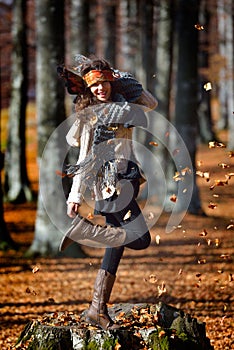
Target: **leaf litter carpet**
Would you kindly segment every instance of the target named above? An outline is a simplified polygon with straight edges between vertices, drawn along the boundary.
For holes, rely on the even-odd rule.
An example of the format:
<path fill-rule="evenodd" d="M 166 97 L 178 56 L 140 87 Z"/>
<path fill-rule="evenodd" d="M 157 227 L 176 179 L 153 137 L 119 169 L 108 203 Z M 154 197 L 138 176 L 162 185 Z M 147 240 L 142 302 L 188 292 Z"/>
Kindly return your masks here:
<path fill-rule="evenodd" d="M 165 233 L 165 228 L 170 214 L 163 213 L 151 231 L 153 241 L 147 250 L 137 252 L 126 249 L 118 271 L 110 302 L 114 303 L 123 302 L 137 303 L 148 302 L 153 303 L 160 300 L 179 308 L 206 323 L 207 335 L 215 349 L 234 349 L 233 314 L 233 277 L 233 255 L 234 213 L 233 209 L 234 189 L 234 155 L 218 145 L 210 148 L 203 144 L 198 151 L 197 160 L 198 168 L 197 179 L 201 194 L 203 208 L 207 216 L 198 216 L 186 214 L 181 223 L 170 233 Z M 36 209 L 36 203 L 27 203 L 21 205 L 5 204 L 5 219 L 12 237 L 20 246 L 19 251 L 0 252 L 1 265 L 0 302 L 0 350 L 14 349 L 14 345 L 20 333 L 29 321 L 35 319 L 42 319 L 44 314 L 51 313 L 57 317 L 59 312 L 77 315 L 87 308 L 91 299 L 94 280 L 101 261 L 103 249 L 83 247 L 88 256 L 84 259 L 66 258 L 40 258 L 26 259 L 23 255 L 32 242 Z M 29 174 L 34 185 L 37 181 L 35 171 Z"/>

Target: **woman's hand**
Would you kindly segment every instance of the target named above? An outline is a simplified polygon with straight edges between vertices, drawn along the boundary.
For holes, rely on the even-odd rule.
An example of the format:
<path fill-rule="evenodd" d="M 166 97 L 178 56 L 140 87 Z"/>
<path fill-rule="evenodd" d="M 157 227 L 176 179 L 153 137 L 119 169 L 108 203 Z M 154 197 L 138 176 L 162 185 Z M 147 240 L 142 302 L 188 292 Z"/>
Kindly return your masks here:
<path fill-rule="evenodd" d="M 72 202 L 69 202 L 67 205 L 67 215 L 72 218 L 76 218 L 75 217 L 79 212 L 79 210 L 80 204 Z"/>

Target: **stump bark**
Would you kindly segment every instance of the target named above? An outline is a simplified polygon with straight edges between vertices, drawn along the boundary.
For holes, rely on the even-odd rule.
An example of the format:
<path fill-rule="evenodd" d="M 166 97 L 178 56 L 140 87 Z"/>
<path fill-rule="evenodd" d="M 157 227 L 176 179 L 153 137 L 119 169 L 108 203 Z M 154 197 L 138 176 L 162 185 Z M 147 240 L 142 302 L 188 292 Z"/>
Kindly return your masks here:
<path fill-rule="evenodd" d="M 156 350 L 211 350 L 214 348 L 210 345 L 210 341 L 206 336 L 205 323 L 201 322 L 180 310 L 160 302 L 156 304 L 116 304 L 108 308 L 111 317 L 121 325 L 121 329 L 105 331 L 89 325 L 85 321 L 85 311 L 80 315 L 70 312 L 46 314 L 39 320 L 35 320 L 28 323 L 17 341 L 16 347 L 31 350 L 100 350 L 105 349 L 112 350 L 143 350 L 147 349 Z"/>

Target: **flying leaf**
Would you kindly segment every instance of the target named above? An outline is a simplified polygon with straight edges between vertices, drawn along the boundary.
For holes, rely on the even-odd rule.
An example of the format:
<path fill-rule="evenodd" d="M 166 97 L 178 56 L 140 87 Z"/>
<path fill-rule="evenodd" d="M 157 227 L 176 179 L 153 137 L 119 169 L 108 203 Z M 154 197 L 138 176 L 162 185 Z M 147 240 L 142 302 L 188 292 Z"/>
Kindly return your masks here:
<path fill-rule="evenodd" d="M 131 216 L 131 210 L 129 210 L 125 215 L 123 219 L 124 221 L 130 218 Z"/>
<path fill-rule="evenodd" d="M 158 143 L 154 141 L 150 141 L 149 144 L 150 145 L 157 147 L 158 145 Z"/>
<path fill-rule="evenodd" d="M 210 82 L 206 82 L 208 83 L 204 84 L 204 89 L 207 91 L 212 90 L 212 84 Z"/>
<path fill-rule="evenodd" d="M 198 23 L 194 25 L 195 28 L 200 31 L 200 30 L 204 30 L 204 27 Z"/>
<path fill-rule="evenodd" d="M 214 141 L 210 141 L 209 144 L 209 148 L 216 148 L 214 147 L 221 148 L 226 148 L 226 145 L 220 142 Z"/>
<path fill-rule="evenodd" d="M 159 246 L 160 240 L 160 235 L 156 235 L 155 241 L 156 239 L 156 244 L 158 244 Z"/>
<path fill-rule="evenodd" d="M 173 194 L 170 198 L 170 199 L 172 202 L 176 202 L 177 200 L 177 198 L 175 194 Z"/>
<path fill-rule="evenodd" d="M 234 224 L 229 224 L 227 227 L 227 229 L 229 229 L 234 228 Z"/>
<path fill-rule="evenodd" d="M 95 218 L 94 217 L 92 213 L 90 212 L 89 214 L 88 212 L 87 219 L 91 220 Z"/>

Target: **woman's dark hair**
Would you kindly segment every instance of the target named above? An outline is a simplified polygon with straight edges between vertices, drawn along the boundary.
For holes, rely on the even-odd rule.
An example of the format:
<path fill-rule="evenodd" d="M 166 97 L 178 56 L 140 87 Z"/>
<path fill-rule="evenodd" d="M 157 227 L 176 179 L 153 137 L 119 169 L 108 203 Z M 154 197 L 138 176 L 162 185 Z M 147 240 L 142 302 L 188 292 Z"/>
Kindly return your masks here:
<path fill-rule="evenodd" d="M 87 73 L 92 70 L 112 70 L 110 65 L 106 60 L 97 58 L 97 57 L 92 56 L 94 57 L 90 57 L 88 61 L 81 66 L 81 76 L 83 76 Z M 102 103 L 91 93 L 90 88 L 86 88 L 83 94 L 78 96 L 77 97 L 75 101 L 75 111 L 79 111 L 93 104 Z"/>
<path fill-rule="evenodd" d="M 90 58 L 88 62 L 83 64 L 81 68 L 81 76 L 83 76 L 91 70 L 112 70 L 110 65 L 106 60 L 102 59 L 100 59 L 95 57 L 91 59 Z"/>

